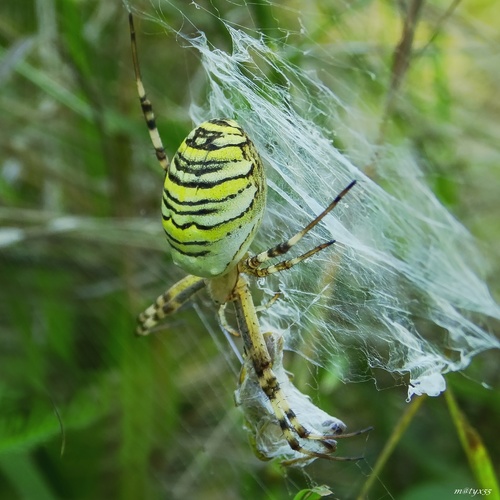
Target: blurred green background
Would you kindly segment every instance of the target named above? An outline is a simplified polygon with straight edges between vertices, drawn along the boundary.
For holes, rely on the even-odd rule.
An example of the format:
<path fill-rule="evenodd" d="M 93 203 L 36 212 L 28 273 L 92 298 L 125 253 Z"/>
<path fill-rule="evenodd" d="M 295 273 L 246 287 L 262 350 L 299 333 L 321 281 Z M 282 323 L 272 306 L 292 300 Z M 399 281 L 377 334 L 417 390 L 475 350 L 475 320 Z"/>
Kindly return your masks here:
<path fill-rule="evenodd" d="M 405 381 L 377 373 L 378 383 L 340 384 L 325 372 L 303 368 L 303 360 L 290 358 L 286 363 L 302 373 L 294 382 L 327 411 L 348 422 L 351 430 L 373 425 L 376 429 L 368 436 L 340 442 L 341 456 L 365 455 L 363 462 L 316 462 L 305 470 L 282 470 L 278 464 L 260 462 L 252 453 L 240 414 L 232 402 L 239 366 L 216 325 L 206 296 L 168 322 L 165 333 L 141 340 L 132 336 L 136 314 L 183 274 L 171 264 L 159 223 L 159 195 L 162 182 L 138 104 L 131 62 L 126 8 L 118 1 L 14 0 L 0 3 L 0 499 L 178 498 L 293 498 L 301 489 L 327 483 L 336 498 L 456 499 L 455 488 L 485 487 L 492 476 L 481 479 L 488 466 L 466 455 L 445 396 L 405 402 Z M 304 49 L 337 46 L 338 72 L 335 76 L 386 113 L 383 143 L 409 141 L 421 160 L 424 172 L 440 200 L 474 233 L 485 256 L 485 278 L 494 295 L 499 299 L 500 225 L 499 191 L 500 79 L 499 8 L 495 0 L 471 2 L 307 2 L 201 2 L 202 10 L 187 2 L 133 4 L 154 16 L 156 8 L 169 24 L 190 31 L 176 8 L 182 8 L 216 46 L 229 50 L 229 40 L 217 16 L 275 37 L 300 28 L 296 12 L 307 25 L 308 37 L 289 39 Z M 153 103 L 167 151 L 173 153 L 190 128 L 188 105 L 203 98 L 203 79 L 197 54 L 157 25 L 137 20 L 139 52 L 144 79 Z M 497 437 L 500 418 L 498 355 L 490 352 L 477 357 L 467 372 L 446 378 L 459 407 L 477 433 L 467 435 L 475 450 L 482 450 L 476 437 L 483 438 L 498 474 L 500 447 Z M 409 19 L 414 14 L 418 24 L 407 68 L 394 69 L 395 52 Z M 393 437 L 395 448 L 366 494 L 363 488 L 406 411 L 408 427 Z M 369 79 L 370 72 L 386 78 Z"/>

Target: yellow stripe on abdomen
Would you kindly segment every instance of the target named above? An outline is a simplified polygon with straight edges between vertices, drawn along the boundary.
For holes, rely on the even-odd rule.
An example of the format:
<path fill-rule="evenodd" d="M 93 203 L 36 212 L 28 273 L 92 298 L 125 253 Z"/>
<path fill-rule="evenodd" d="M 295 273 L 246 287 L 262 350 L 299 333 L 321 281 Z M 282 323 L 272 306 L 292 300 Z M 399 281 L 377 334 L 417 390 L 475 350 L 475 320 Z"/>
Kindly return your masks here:
<path fill-rule="evenodd" d="M 265 205 L 266 188 L 262 162 L 252 142 L 238 124 L 231 120 L 212 120 L 202 124 L 191 132 L 182 144 L 173 159 L 165 178 L 162 208 L 163 226 L 172 249 L 173 261 L 188 273 L 203 277 L 214 277 L 222 274 L 236 265 L 246 252 L 260 223 Z"/>

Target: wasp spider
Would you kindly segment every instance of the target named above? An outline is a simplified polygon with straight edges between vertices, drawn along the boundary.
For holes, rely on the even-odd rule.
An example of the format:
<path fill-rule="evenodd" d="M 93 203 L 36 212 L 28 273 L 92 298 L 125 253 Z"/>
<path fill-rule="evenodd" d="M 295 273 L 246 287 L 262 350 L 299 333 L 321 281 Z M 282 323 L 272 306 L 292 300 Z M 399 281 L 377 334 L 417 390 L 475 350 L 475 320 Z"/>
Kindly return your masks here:
<path fill-rule="evenodd" d="M 348 436 L 342 433 L 345 427 L 342 422 L 325 432 L 314 432 L 304 426 L 291 407 L 273 370 L 273 361 L 278 354 L 272 353 L 260 329 L 257 314 L 249 288 L 247 276 L 265 277 L 271 274 L 288 269 L 333 244 L 334 240 L 325 242 L 299 256 L 271 265 L 263 266 L 271 259 L 284 255 L 330 212 L 354 185 L 355 180 L 342 190 L 324 211 L 290 239 L 256 255 L 250 256 L 247 252 L 262 219 L 266 201 L 266 184 L 262 161 L 253 143 L 241 127 L 232 119 L 214 119 L 203 123 L 190 132 L 170 162 L 165 152 L 156 124 L 151 103 L 148 99 L 142 82 L 138 60 L 133 19 L 130 13 L 129 19 L 133 61 L 138 92 L 142 109 L 157 158 L 165 173 L 162 207 L 163 227 L 170 245 L 173 262 L 189 274 L 156 299 L 138 318 L 137 335 L 147 335 L 167 315 L 174 313 L 197 293 L 205 287 L 223 318 L 223 308 L 229 303 L 234 304 L 237 322 L 236 334 L 242 336 L 246 358 L 263 392 L 267 396 L 278 425 L 290 447 L 304 457 L 344 460 L 332 455 L 336 448 L 336 438 Z"/>

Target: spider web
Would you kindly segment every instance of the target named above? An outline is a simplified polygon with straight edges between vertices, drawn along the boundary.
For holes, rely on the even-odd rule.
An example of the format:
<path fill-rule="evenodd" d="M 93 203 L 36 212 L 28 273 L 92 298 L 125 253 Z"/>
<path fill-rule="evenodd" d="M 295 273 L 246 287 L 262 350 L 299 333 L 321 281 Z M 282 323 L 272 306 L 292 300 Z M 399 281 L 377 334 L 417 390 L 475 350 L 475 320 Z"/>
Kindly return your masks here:
<path fill-rule="evenodd" d="M 265 219 L 251 250 L 259 252 L 297 232 L 354 178 L 359 182 L 340 206 L 319 225 L 299 247 L 304 251 L 322 241 L 336 238 L 337 245 L 292 270 L 257 284 L 267 301 L 279 290 L 282 298 L 260 315 L 263 329 L 283 334 L 287 348 L 324 367 L 333 367 L 343 380 L 360 380 L 368 377 L 366 367 L 409 376 L 408 398 L 415 394 L 439 395 L 445 388 L 444 373 L 464 370 L 476 354 L 500 345 L 483 325 L 487 318 L 500 318 L 500 310 L 482 279 L 481 256 L 471 235 L 434 194 L 423 169 L 425 162 L 414 153 L 411 143 L 399 137 L 389 143 L 384 134 L 390 98 L 385 105 L 363 98 L 363 79 L 375 80 L 388 87 L 391 74 L 386 62 L 370 45 L 347 43 L 340 33 L 333 34 L 327 45 L 318 46 L 309 38 L 307 26 L 312 22 L 315 13 L 287 10 L 299 28 L 278 29 L 268 35 L 243 27 L 235 20 L 217 18 L 217 10 L 193 2 L 178 12 L 170 2 L 161 2 L 153 19 L 178 36 L 179 42 L 198 51 L 207 87 L 207 97 L 191 107 L 193 124 L 215 117 L 235 118 L 254 141 L 264 160 L 270 192 Z M 218 49 L 196 24 L 201 12 L 223 24 L 231 42 L 231 51 Z M 335 73 L 345 71 L 346 55 L 353 58 L 356 51 L 370 62 L 361 69 L 347 66 L 347 72 L 359 72 L 360 88 L 347 87 Z"/>

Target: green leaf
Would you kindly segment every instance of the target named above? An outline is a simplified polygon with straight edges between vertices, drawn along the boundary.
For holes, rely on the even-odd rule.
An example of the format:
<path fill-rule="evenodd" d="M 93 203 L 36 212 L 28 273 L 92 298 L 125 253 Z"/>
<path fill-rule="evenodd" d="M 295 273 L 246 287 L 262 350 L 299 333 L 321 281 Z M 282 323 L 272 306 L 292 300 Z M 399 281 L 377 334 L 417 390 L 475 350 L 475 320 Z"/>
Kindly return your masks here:
<path fill-rule="evenodd" d="M 458 435 L 467 457 L 472 471 L 480 489 L 490 491 L 489 499 L 500 499 L 500 491 L 492 462 L 488 452 L 479 434 L 474 427 L 471 426 L 466 417 L 459 408 L 451 390 L 447 389 L 445 396 L 451 416 L 457 430 Z"/>
<path fill-rule="evenodd" d="M 19 498 L 26 499 L 53 500 L 56 498 L 47 482 L 47 477 L 28 453 L 15 453 L 8 455 L 0 455 L 0 470 L 6 477 L 19 495 Z"/>
<path fill-rule="evenodd" d="M 321 498 L 332 494 L 332 492 L 327 486 L 323 485 L 321 486 L 317 486 L 311 489 L 305 489 L 298 492 L 294 498 L 294 500 L 317 500 Z"/>

